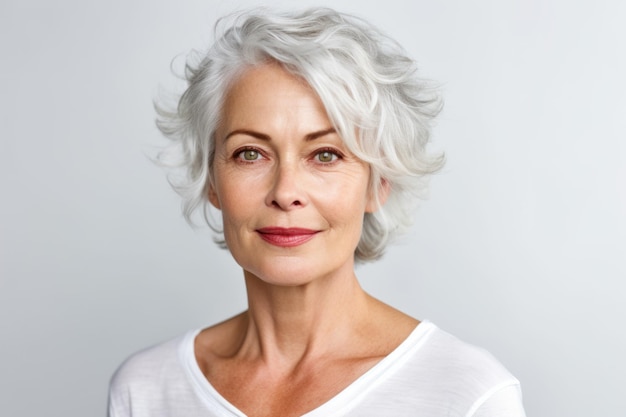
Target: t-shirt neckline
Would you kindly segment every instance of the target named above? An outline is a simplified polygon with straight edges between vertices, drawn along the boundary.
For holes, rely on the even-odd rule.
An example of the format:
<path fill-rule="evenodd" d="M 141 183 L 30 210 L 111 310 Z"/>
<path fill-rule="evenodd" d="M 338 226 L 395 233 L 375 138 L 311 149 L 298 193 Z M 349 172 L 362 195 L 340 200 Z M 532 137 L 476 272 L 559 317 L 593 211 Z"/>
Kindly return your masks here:
<path fill-rule="evenodd" d="M 427 319 L 419 323 L 401 344 L 385 357 L 353 382 L 326 402 L 300 417 L 320 417 L 346 413 L 357 404 L 373 389 L 385 380 L 387 376 L 392 374 L 399 368 L 420 349 L 429 334 L 436 326 Z M 214 412 L 218 412 L 220 417 L 248 417 L 244 413 L 232 404 L 218 392 L 206 378 L 202 372 L 195 358 L 195 339 L 202 329 L 197 329 L 189 332 L 184 336 L 179 346 L 179 359 L 187 377 L 200 399 Z"/>

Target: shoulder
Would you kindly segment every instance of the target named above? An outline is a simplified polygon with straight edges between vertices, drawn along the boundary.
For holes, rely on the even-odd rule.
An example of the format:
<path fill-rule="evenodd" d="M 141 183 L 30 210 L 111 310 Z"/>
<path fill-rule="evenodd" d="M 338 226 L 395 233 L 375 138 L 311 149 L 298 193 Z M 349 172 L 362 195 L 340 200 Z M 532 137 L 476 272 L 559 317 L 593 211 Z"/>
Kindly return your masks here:
<path fill-rule="evenodd" d="M 474 380 L 489 383 L 493 383 L 497 381 L 517 381 L 513 375 L 488 351 L 482 348 L 463 341 L 447 332 L 442 330 L 433 324 L 431 324 L 431 331 L 422 353 L 427 358 L 434 364 L 438 364 L 438 366 L 445 366 L 451 372 L 458 376 L 468 375 Z"/>
<path fill-rule="evenodd" d="M 427 362 L 429 367 L 432 371 L 445 370 L 447 374 L 460 383 L 467 383 L 471 382 L 475 385 L 493 386 L 503 383 L 517 383 L 517 379 L 489 352 L 484 349 L 465 342 L 439 328 L 432 323 L 428 323 L 430 327 L 428 336 L 418 358 L 420 362 Z"/>
<path fill-rule="evenodd" d="M 161 407 L 163 399 L 162 392 L 169 392 L 173 388 L 178 390 L 187 385 L 187 377 L 181 356 L 189 342 L 193 343 L 193 338 L 198 331 L 191 331 L 186 334 L 157 345 L 147 348 L 132 355 L 123 362 L 115 372 L 111 379 L 109 393 L 109 403 L 110 415 L 115 416 L 131 415 L 130 408 L 143 407 L 143 403 L 149 404 L 153 407 Z M 144 415 L 140 413 L 136 415 Z"/>
<path fill-rule="evenodd" d="M 491 403 L 494 397 L 501 398 L 500 392 L 515 393 L 517 398 L 507 397 L 507 410 L 521 409 L 521 394 L 519 388 L 519 381 L 487 350 L 465 342 L 439 328 L 430 322 L 423 322 L 418 327 L 424 326 L 417 332 L 406 359 L 389 380 L 387 386 L 389 392 L 400 393 L 410 403 L 417 407 L 426 407 L 434 416 L 441 412 L 440 407 L 445 407 L 450 416 L 472 415 L 486 403 Z M 514 413 L 504 415 L 519 416 Z"/>
<path fill-rule="evenodd" d="M 124 361 L 118 368 L 114 374 L 111 381 L 112 386 L 124 385 L 139 381 L 154 381 L 156 376 L 162 373 L 166 369 L 178 366 L 178 352 L 183 341 L 186 335 L 181 336 L 142 350 L 133 354 Z"/>

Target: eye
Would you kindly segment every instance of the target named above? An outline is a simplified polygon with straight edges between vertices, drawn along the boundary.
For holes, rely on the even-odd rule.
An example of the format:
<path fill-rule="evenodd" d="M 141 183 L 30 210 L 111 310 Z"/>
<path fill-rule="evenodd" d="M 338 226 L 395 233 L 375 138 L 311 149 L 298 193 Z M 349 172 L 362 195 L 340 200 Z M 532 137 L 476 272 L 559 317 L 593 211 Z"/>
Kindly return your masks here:
<path fill-rule="evenodd" d="M 319 162 L 324 163 L 331 163 L 335 161 L 339 158 L 339 155 L 335 152 L 331 150 L 322 150 L 315 155 L 315 157 Z"/>
<path fill-rule="evenodd" d="M 236 157 L 244 161 L 255 161 L 261 158 L 261 155 L 259 151 L 254 149 L 243 149 L 245 150 L 238 151 L 236 155 Z"/>

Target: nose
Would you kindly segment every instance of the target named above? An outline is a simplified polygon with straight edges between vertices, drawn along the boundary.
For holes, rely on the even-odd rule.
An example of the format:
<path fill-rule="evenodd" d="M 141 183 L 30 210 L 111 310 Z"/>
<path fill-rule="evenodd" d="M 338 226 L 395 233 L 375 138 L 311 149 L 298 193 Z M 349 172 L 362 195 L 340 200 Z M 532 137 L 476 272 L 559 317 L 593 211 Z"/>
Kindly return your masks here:
<path fill-rule="evenodd" d="M 303 207 L 308 203 L 308 201 L 303 182 L 303 176 L 296 163 L 283 163 L 276 166 L 273 176 L 271 186 L 266 198 L 266 205 L 278 208 L 287 211 Z"/>

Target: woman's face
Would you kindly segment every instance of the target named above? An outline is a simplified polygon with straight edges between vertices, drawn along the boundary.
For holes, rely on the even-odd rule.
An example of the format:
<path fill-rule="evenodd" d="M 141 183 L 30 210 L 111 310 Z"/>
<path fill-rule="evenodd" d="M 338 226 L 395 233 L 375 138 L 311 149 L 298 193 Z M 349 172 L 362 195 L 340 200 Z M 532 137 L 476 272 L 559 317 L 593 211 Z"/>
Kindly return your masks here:
<path fill-rule="evenodd" d="M 352 273 L 355 249 L 360 238 L 364 213 L 375 209 L 375 202 L 368 193 L 369 167 L 350 153 L 334 129 L 319 98 L 306 83 L 290 74 L 275 63 L 249 69 L 229 91 L 223 111 L 223 120 L 216 134 L 216 150 L 213 168 L 214 179 L 209 194 L 210 202 L 222 211 L 225 239 L 234 258 L 246 271 L 267 282 L 278 285 L 299 285 L 343 271 Z"/>

